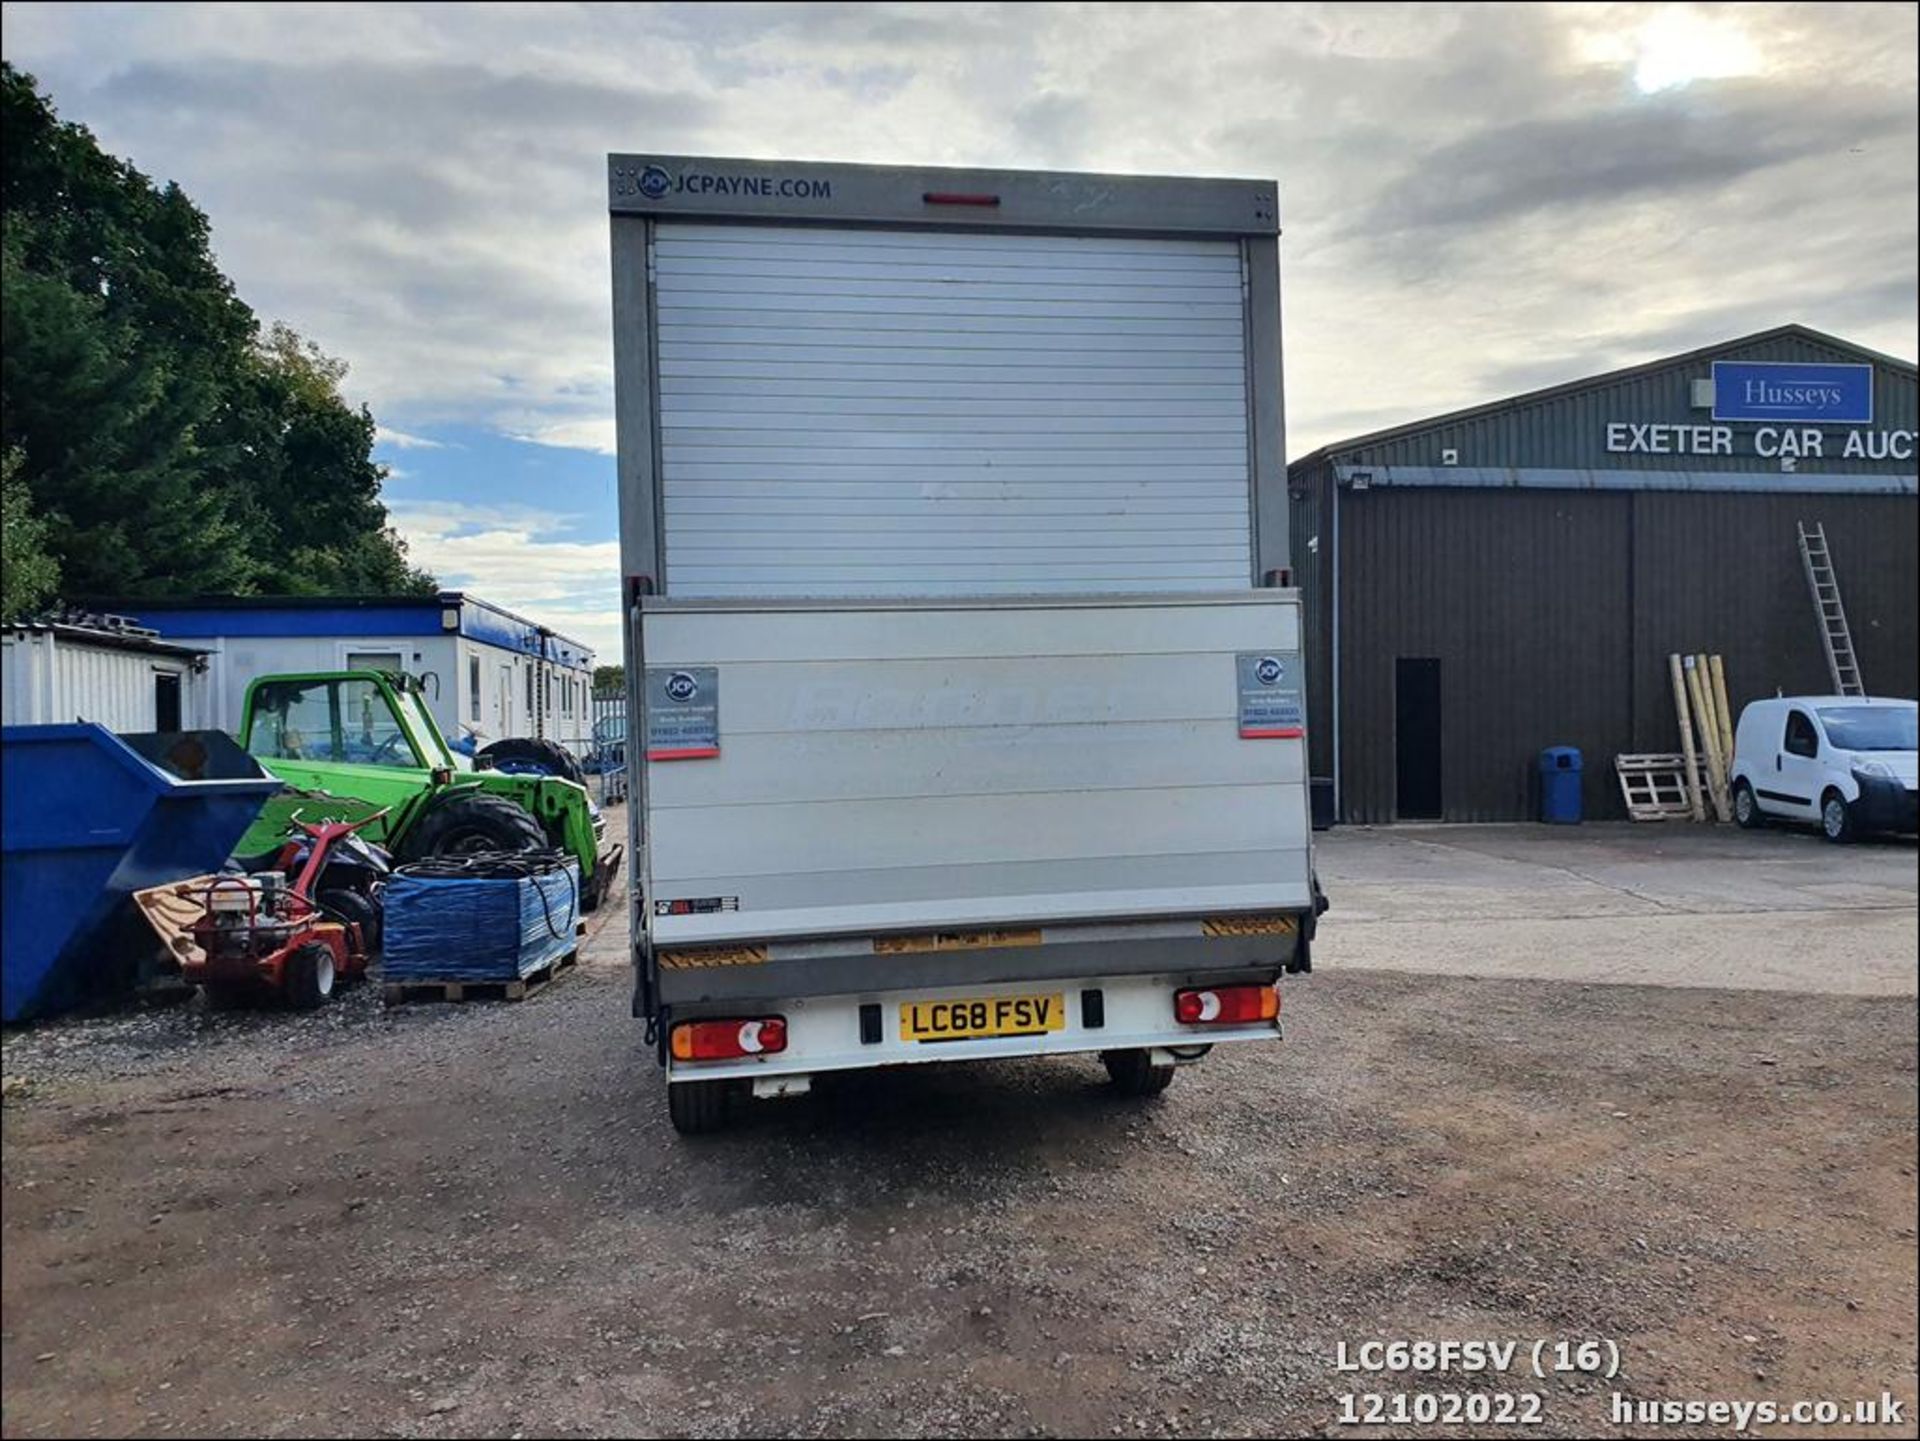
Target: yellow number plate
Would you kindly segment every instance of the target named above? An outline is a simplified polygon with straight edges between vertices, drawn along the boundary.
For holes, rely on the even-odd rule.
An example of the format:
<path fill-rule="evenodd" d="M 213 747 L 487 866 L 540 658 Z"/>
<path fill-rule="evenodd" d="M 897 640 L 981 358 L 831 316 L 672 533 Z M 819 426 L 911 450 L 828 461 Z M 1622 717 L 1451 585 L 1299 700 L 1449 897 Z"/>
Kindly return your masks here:
<path fill-rule="evenodd" d="M 1054 994 L 929 1001 L 901 1005 L 901 1039 L 911 1042 L 932 1042 L 1016 1035 L 1036 1035 L 1063 1029 L 1065 1022 L 1064 995 Z"/>

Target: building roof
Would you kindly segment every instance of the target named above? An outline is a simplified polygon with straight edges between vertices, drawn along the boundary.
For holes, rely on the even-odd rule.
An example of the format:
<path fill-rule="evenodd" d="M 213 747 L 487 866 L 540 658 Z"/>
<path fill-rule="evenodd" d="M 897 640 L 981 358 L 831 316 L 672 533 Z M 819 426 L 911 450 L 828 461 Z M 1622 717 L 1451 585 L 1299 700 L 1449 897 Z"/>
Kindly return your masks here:
<path fill-rule="evenodd" d="M 61 615 L 8 623 L 0 628 L 12 635 L 46 634 L 62 642 L 188 660 L 198 660 L 206 654 L 204 649 L 161 639 L 157 632 L 137 625 L 122 615 Z"/>
<path fill-rule="evenodd" d="M 441 611 L 470 605 L 535 632 L 552 637 L 584 655 L 593 655 L 593 647 L 472 593 L 458 590 L 444 590 L 425 595 L 261 595 L 239 596 L 217 594 L 143 599 L 115 598 L 89 602 L 100 607 L 145 613 L 229 611 L 252 613 L 282 611 L 305 612 L 395 610 Z"/>
<path fill-rule="evenodd" d="M 1733 349 L 1782 338 L 1800 339 L 1831 348 L 1912 377 L 1920 378 L 1915 363 L 1866 348 L 1796 322 L 1626 367 L 1574 379 L 1524 393 L 1392 426 L 1326 445 L 1289 463 L 1289 469 L 1325 459 L 1333 454 L 1508 410 L 1515 410 L 1575 392 L 1698 361 L 1705 361 Z"/>

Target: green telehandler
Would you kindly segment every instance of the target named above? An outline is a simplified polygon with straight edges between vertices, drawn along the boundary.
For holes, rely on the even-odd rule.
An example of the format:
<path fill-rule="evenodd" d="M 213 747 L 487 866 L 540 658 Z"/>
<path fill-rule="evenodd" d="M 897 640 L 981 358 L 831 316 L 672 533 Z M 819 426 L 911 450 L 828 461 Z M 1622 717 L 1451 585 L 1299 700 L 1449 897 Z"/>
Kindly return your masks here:
<path fill-rule="evenodd" d="M 580 866 L 582 911 L 593 909 L 608 892 L 623 856 L 619 845 L 602 848 L 606 824 L 582 784 L 555 774 L 485 768 L 452 750 L 429 711 L 419 679 L 398 672 L 354 671 L 267 675 L 251 681 L 246 693 L 239 744 L 289 788 L 272 798 L 236 849 L 240 855 L 269 851 L 281 844 L 296 810 L 303 821 L 360 819 L 382 809 L 388 813 L 361 833 L 404 861 L 488 851 L 557 848 L 571 854 Z M 515 743 L 530 754 L 547 743 Z"/>

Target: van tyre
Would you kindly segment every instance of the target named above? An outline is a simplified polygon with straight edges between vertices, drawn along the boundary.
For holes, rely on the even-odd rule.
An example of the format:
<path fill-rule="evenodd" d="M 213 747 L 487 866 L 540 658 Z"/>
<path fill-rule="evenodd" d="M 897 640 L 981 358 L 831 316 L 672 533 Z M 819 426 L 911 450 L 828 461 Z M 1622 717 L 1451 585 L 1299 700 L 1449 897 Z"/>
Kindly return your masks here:
<path fill-rule="evenodd" d="M 1758 804 L 1756 796 L 1750 784 L 1744 780 L 1735 781 L 1733 797 L 1733 813 L 1737 824 L 1744 829 L 1761 829 L 1765 824 L 1765 817 Z"/>
<path fill-rule="evenodd" d="M 540 738 L 507 738 L 490 744 L 477 752 L 474 759 L 482 767 L 498 768 L 504 763 L 538 769 L 544 773 L 584 785 L 585 779 L 578 760 L 568 749 L 553 740 Z"/>
<path fill-rule="evenodd" d="M 1114 1088 L 1119 1094 L 1129 1097 L 1149 1097 L 1163 1092 L 1171 1082 L 1176 1067 L 1152 1065 L 1148 1050 L 1142 1048 L 1102 1052 L 1101 1058 Z"/>
<path fill-rule="evenodd" d="M 325 943 L 309 942 L 299 947 L 288 960 L 283 975 L 283 994 L 289 1007 L 296 1010 L 314 1010 L 325 1004 L 333 993 L 336 977 L 333 953 Z"/>
<path fill-rule="evenodd" d="M 522 852 L 545 849 L 549 842 L 540 824 L 527 810 L 505 797 L 479 791 L 461 791 L 447 795 L 432 806 L 411 829 L 401 846 L 406 860 L 469 855 L 490 851 Z"/>
<path fill-rule="evenodd" d="M 668 1086 L 668 1106 L 670 1119 L 676 1131 L 683 1135 L 707 1134 L 723 1129 L 729 1117 L 733 1085 L 726 1081 L 671 1082 Z"/>
<path fill-rule="evenodd" d="M 1828 789 L 1821 798 L 1821 829 L 1827 840 L 1837 844 L 1846 844 L 1855 840 L 1856 830 L 1850 806 L 1836 789 Z"/>

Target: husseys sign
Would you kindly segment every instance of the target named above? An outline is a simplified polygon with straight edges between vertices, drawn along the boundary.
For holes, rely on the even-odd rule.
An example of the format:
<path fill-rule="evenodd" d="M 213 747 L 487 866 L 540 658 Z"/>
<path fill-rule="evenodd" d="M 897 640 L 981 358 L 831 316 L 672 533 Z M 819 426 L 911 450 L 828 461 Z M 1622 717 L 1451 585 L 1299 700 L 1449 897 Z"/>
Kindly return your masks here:
<path fill-rule="evenodd" d="M 1617 454 L 1751 456 L 1769 460 L 1855 460 L 1909 462 L 1915 457 L 1915 431 L 1904 429 L 1869 429 L 1873 418 L 1873 370 L 1870 365 L 1752 362 L 1714 362 L 1712 366 L 1712 423 L 1665 424 L 1616 421 L 1605 424 L 1606 451 Z M 1842 425 L 1850 427 L 1842 433 L 1822 428 Z"/>
<path fill-rule="evenodd" d="M 1806 364 L 1715 361 L 1712 365 L 1713 420 L 1870 425 L 1873 419 L 1873 373 L 1870 364 Z"/>

